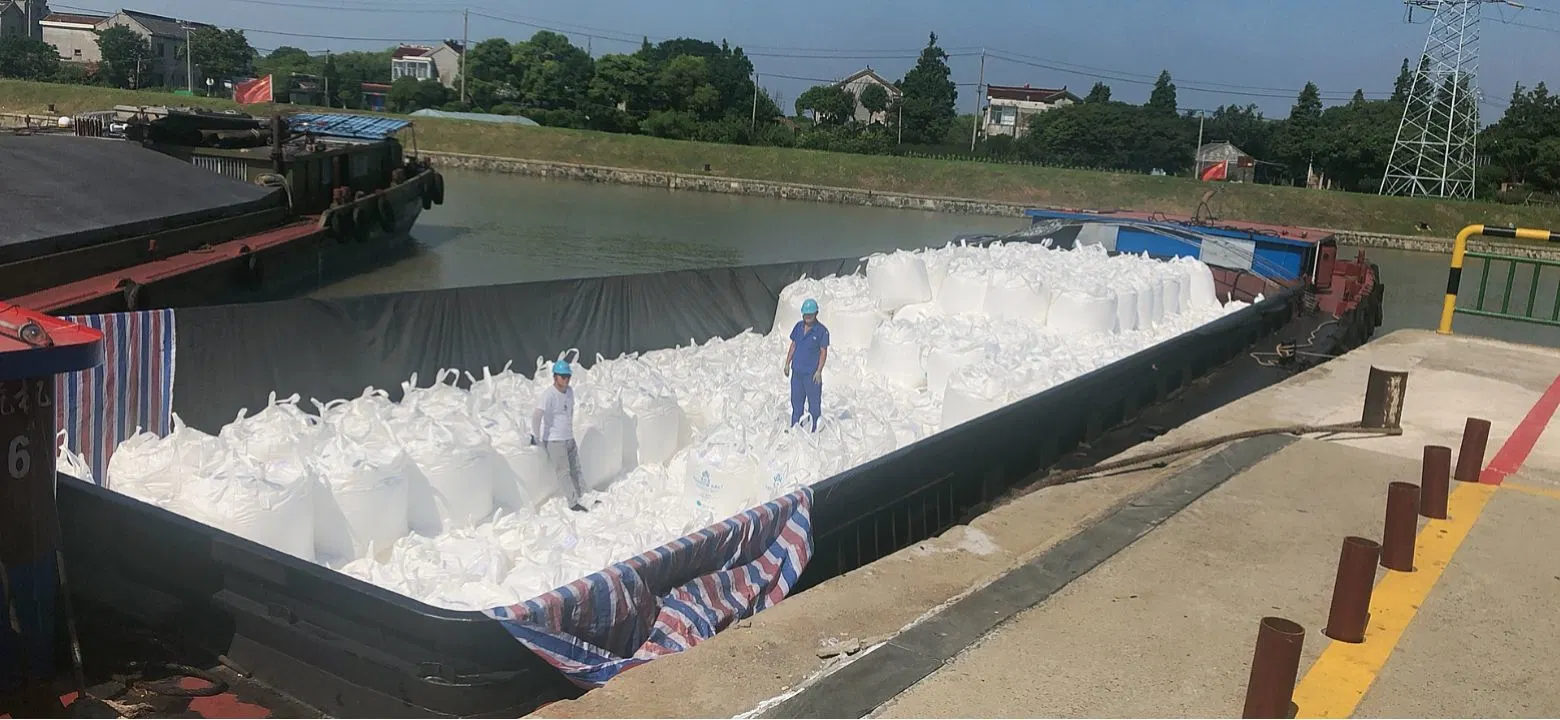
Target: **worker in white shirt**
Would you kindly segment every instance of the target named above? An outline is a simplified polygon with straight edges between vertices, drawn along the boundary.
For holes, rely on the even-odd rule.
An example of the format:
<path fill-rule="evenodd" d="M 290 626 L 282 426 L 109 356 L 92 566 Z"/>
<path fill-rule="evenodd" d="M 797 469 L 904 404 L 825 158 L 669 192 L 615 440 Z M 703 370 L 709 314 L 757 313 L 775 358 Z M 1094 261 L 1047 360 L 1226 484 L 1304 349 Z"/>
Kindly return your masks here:
<path fill-rule="evenodd" d="M 553 387 L 541 393 L 532 420 L 533 434 L 529 437 L 532 445 L 540 444 L 551 464 L 565 493 L 571 510 L 584 512 L 588 509 L 582 505 L 583 483 L 577 445 L 573 433 L 573 416 L 575 397 L 570 385 L 572 370 L 568 361 L 559 359 L 552 367 Z"/>

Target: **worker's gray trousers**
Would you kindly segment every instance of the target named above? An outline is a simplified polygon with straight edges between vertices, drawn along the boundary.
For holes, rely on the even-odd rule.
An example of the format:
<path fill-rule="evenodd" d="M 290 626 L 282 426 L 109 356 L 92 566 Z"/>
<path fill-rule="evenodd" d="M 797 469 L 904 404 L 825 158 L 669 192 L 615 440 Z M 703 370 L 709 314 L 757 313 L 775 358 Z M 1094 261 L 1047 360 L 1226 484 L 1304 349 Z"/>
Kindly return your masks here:
<path fill-rule="evenodd" d="M 564 441 L 549 441 L 544 444 L 544 451 L 556 474 L 560 487 L 566 495 L 570 506 L 579 505 L 584 489 L 581 469 L 576 441 L 572 440 Z"/>

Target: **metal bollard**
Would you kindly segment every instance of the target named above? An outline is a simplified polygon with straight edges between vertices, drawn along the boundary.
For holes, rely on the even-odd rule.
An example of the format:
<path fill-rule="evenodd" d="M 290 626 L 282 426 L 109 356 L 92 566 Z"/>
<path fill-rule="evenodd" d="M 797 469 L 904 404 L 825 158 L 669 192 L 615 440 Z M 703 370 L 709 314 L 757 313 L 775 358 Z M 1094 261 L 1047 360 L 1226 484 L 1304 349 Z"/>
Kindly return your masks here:
<path fill-rule="evenodd" d="M 1466 482 L 1478 482 L 1482 471 L 1491 425 L 1490 421 L 1476 418 L 1467 418 L 1456 465 L 1455 480 Z"/>
<path fill-rule="evenodd" d="M 1412 483 L 1394 482 L 1389 484 L 1380 563 L 1382 567 L 1402 572 L 1412 572 L 1416 539 L 1420 488 Z"/>
<path fill-rule="evenodd" d="M 1343 542 L 1327 624 L 1324 633 L 1327 637 L 1343 642 L 1354 643 L 1363 642 L 1369 616 L 1369 606 L 1375 581 L 1375 574 L 1381 551 L 1381 544 L 1369 539 L 1350 535 Z"/>
<path fill-rule="evenodd" d="M 1284 618 L 1269 616 L 1261 620 L 1250 673 L 1242 718 L 1289 718 L 1294 688 L 1298 675 L 1299 662 L 1306 632 L 1302 626 Z"/>
<path fill-rule="evenodd" d="M 1366 428 L 1386 428 L 1395 429 L 1400 427 L 1408 377 L 1408 371 L 1387 370 L 1372 366 L 1369 373 L 1362 414 L 1361 425 Z"/>
<path fill-rule="evenodd" d="M 1450 448 L 1444 446 L 1426 445 L 1423 451 L 1422 471 L 1420 489 L 1420 504 L 1419 511 L 1422 516 L 1433 519 L 1446 519 L 1452 456 Z"/>

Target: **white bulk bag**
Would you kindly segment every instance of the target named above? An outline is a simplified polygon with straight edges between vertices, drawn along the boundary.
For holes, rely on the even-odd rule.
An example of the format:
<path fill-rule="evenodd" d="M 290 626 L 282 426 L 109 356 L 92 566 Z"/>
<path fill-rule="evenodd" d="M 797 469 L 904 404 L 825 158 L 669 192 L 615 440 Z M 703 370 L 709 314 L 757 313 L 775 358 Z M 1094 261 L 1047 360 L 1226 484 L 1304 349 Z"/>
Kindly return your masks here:
<path fill-rule="evenodd" d="M 1196 309 L 1215 308 L 1219 306 L 1216 283 L 1211 269 L 1206 263 L 1196 262 L 1188 266 L 1189 280 L 1189 307 Z"/>
<path fill-rule="evenodd" d="M 1183 309 L 1181 305 L 1181 281 L 1174 276 L 1161 276 L 1162 285 L 1161 290 L 1163 314 L 1166 319 L 1180 314 Z"/>
<path fill-rule="evenodd" d="M 624 450 L 629 419 L 615 396 L 610 401 L 597 405 L 588 405 L 577 397 L 576 415 L 574 419 L 575 436 L 585 491 L 603 491 L 621 474 L 626 470 L 623 466 Z"/>
<path fill-rule="evenodd" d="M 155 505 L 165 505 L 174 498 L 183 479 L 175 444 L 152 433 L 139 431 L 118 445 L 108 461 L 106 484 L 109 488 L 126 495 Z"/>
<path fill-rule="evenodd" d="M 576 347 L 560 352 L 556 360 L 550 361 L 539 355 L 536 360 L 536 370 L 533 376 L 533 385 L 538 391 L 553 387 L 552 368 L 556 361 L 568 359 L 571 369 L 571 386 L 577 390 L 581 389 L 588 382 L 588 374 L 585 368 L 579 363 L 579 351 Z"/>
<path fill-rule="evenodd" d="M 402 407 L 420 412 L 436 419 L 469 415 L 471 403 L 470 393 L 456 385 L 459 377 L 459 371 L 454 369 L 440 369 L 436 375 L 434 384 L 427 388 L 417 387 L 418 376 L 414 372 L 408 381 L 402 383 L 403 394 Z"/>
<path fill-rule="evenodd" d="M 925 372 L 922 365 L 922 352 L 913 328 L 907 325 L 891 322 L 880 326 L 874 334 L 867 358 L 868 367 L 885 378 L 893 385 L 909 389 L 915 389 L 925 384 Z"/>
<path fill-rule="evenodd" d="M 684 427 L 686 423 L 684 414 L 675 396 L 645 397 L 631 408 L 626 408 L 633 418 L 637 443 L 637 465 L 658 465 L 667 462 L 682 446 L 683 439 L 687 432 Z"/>
<path fill-rule="evenodd" d="M 829 329 L 831 349 L 850 350 L 865 350 L 870 347 L 874 332 L 883 319 L 883 314 L 868 303 L 850 301 L 834 300 L 821 310 L 819 320 Z"/>
<path fill-rule="evenodd" d="M 422 478 L 414 478 L 410 488 L 409 519 L 412 531 L 432 537 L 449 530 L 468 526 L 486 519 L 493 513 L 495 479 L 510 469 L 496 453 L 480 428 L 470 421 L 452 417 L 440 420 L 418 413 L 405 420 L 395 431 L 405 450 L 421 473 Z"/>
<path fill-rule="evenodd" d="M 889 254 L 875 254 L 867 258 L 866 276 L 875 302 L 881 311 L 891 312 L 910 304 L 929 302 L 932 298 L 932 291 L 925 262 L 919 254 L 900 250 Z"/>
<path fill-rule="evenodd" d="M 996 410 L 1005 405 L 1008 389 L 999 373 L 990 362 L 971 365 L 949 379 L 944 397 L 941 429 L 945 430 Z"/>
<path fill-rule="evenodd" d="M 984 312 L 986 295 L 988 291 L 988 274 L 976 269 L 967 267 L 950 267 L 937 297 L 937 303 L 947 314 L 978 314 Z"/>
<path fill-rule="evenodd" d="M 319 419 L 298 407 L 299 395 L 295 394 L 280 400 L 273 391 L 269 394 L 267 406 L 253 416 L 246 417 L 247 409 L 241 409 L 235 419 L 219 431 L 218 437 L 262 463 L 282 457 L 288 457 L 301 460 L 313 456 L 319 444 L 325 440 Z"/>
<path fill-rule="evenodd" d="M 1116 305 L 1117 315 L 1116 330 L 1123 333 L 1135 331 L 1138 327 L 1139 295 L 1136 288 L 1126 283 L 1117 288 L 1117 301 Z"/>
<path fill-rule="evenodd" d="M 221 465 L 208 475 L 190 477 L 182 484 L 170 509 L 190 519 L 308 561 L 315 560 L 315 524 L 313 495 L 316 483 L 307 467 L 288 459 L 277 460 L 265 468 L 245 456 L 230 452 Z"/>
<path fill-rule="evenodd" d="M 1113 332 L 1117 324 L 1116 298 L 1113 292 L 1110 296 L 1099 296 L 1070 290 L 1058 293 L 1053 299 L 1047 327 L 1060 334 L 1075 335 Z"/>
<path fill-rule="evenodd" d="M 1044 324 L 1048 317 L 1051 301 L 1051 293 L 1048 289 L 1036 286 L 1018 272 L 998 271 L 992 273 L 984 301 L 984 311 L 989 317 L 1012 320 L 1025 320 Z"/>
<path fill-rule="evenodd" d="M 95 483 L 90 467 L 83 456 L 69 449 L 68 431 L 62 429 L 57 433 L 56 442 L 57 447 L 56 460 L 56 467 L 58 471 L 80 480 L 90 483 Z"/>
<path fill-rule="evenodd" d="M 495 474 L 493 492 L 494 503 L 510 510 L 535 509 L 560 492 L 557 476 L 538 446 L 530 445 L 529 414 L 522 420 L 522 411 L 494 398 L 474 396 L 474 404 L 477 410 L 476 420 L 481 426 L 495 451 L 508 467 L 510 472 Z"/>
<path fill-rule="evenodd" d="M 697 509 L 712 513 L 717 519 L 730 517 L 757 504 L 757 496 L 766 483 L 761 480 L 761 470 L 754 458 L 738 446 L 713 439 L 694 447 L 687 464 L 686 494 Z"/>
<path fill-rule="evenodd" d="M 939 347 L 929 352 L 925 363 L 928 391 L 934 396 L 943 396 L 946 391 L 949 379 L 969 367 L 984 360 L 987 354 L 984 346 L 974 344 Z"/>
<path fill-rule="evenodd" d="M 386 438 L 363 445 L 338 434 L 322 446 L 314 465 L 326 492 L 316 499 L 316 548 L 320 556 L 339 561 L 348 561 L 376 553 L 387 552 L 395 541 L 409 533 L 409 491 L 418 470 L 406 453 Z"/>
<path fill-rule="evenodd" d="M 1153 277 L 1146 280 L 1146 287 L 1139 293 L 1139 327 L 1148 327 L 1162 322 L 1165 316 L 1163 298 L 1163 281 L 1157 277 Z"/>

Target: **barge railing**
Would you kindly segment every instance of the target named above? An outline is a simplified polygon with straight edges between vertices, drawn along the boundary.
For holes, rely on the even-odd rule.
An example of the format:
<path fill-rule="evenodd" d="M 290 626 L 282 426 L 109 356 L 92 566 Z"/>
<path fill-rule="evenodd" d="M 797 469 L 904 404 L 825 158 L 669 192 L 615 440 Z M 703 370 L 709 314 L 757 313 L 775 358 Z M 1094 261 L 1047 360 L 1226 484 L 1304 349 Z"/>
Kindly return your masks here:
<path fill-rule="evenodd" d="M 1560 278 L 1560 272 L 1545 275 L 1545 269 L 1560 268 L 1560 261 L 1521 257 L 1496 253 L 1467 251 L 1468 240 L 1476 236 L 1560 243 L 1560 233 L 1544 229 L 1470 225 L 1459 232 L 1455 240 L 1448 276 L 1447 288 L 1438 330 L 1443 335 L 1453 334 L 1453 318 L 1459 313 L 1556 327 L 1560 327 L 1560 285 L 1556 289 L 1553 300 L 1547 311 L 1537 305 L 1539 289 L 1545 279 L 1551 277 Z M 1467 258 L 1482 259 L 1482 268 L 1476 300 L 1473 307 L 1458 307 L 1457 302 L 1464 263 Z M 1500 296 L 1498 309 L 1486 308 L 1486 297 L 1490 284 L 1491 264 L 1505 262 L 1504 289 Z M 1530 269 L 1525 305 L 1520 309 L 1513 309 L 1513 292 L 1517 285 L 1519 266 Z"/>

